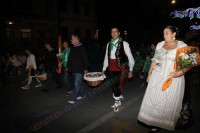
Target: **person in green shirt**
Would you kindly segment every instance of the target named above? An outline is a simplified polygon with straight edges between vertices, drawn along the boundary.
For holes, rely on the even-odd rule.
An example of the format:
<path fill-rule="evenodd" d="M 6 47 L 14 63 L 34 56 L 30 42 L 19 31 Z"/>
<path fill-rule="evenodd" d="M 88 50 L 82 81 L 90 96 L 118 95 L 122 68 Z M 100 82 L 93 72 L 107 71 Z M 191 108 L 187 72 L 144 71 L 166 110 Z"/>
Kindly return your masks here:
<path fill-rule="evenodd" d="M 145 58 L 143 69 L 142 70 L 143 76 L 142 80 L 143 78 L 143 82 L 141 86 L 142 87 L 145 85 L 147 85 L 146 79 L 148 74 L 149 68 L 150 70 L 151 60 L 151 55 L 150 54 L 146 54 L 146 60 Z"/>
<path fill-rule="evenodd" d="M 138 73 L 142 70 L 143 64 L 143 60 L 141 55 L 139 51 L 136 51 L 136 52 L 135 56 L 134 54 L 135 64 L 133 69 L 134 73 Z"/>
<path fill-rule="evenodd" d="M 63 43 L 63 49 L 61 57 L 62 57 L 62 62 L 64 74 L 64 83 L 67 90 L 66 96 L 67 95 L 71 94 L 71 82 L 70 78 L 71 80 L 70 73 L 68 71 L 68 59 L 71 49 L 70 47 L 69 49 L 68 43 L 69 42 L 65 41 Z"/>
<path fill-rule="evenodd" d="M 150 51 L 150 55 L 152 59 L 155 53 L 156 45 L 155 45 L 152 43 L 150 47 L 151 48 Z"/>

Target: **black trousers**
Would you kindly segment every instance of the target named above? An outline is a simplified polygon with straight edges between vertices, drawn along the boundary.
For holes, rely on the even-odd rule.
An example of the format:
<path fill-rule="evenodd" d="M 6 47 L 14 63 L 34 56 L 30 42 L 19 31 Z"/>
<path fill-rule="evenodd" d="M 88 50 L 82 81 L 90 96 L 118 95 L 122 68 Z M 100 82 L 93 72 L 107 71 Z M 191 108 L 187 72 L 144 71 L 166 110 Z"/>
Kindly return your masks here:
<path fill-rule="evenodd" d="M 60 76 L 57 72 L 56 74 L 56 68 L 55 68 L 53 69 L 52 69 L 48 71 L 47 72 L 47 82 L 46 80 L 47 84 L 47 86 L 43 89 L 47 90 L 52 87 L 52 83 L 55 81 L 57 86 L 61 86 L 62 85 L 61 74 Z"/>
<path fill-rule="evenodd" d="M 118 97 L 122 94 L 123 90 L 124 83 L 125 77 L 125 71 L 109 71 L 109 79 L 110 77 L 113 81 L 114 79 L 114 84 L 112 86 L 112 91 L 115 97 Z"/>

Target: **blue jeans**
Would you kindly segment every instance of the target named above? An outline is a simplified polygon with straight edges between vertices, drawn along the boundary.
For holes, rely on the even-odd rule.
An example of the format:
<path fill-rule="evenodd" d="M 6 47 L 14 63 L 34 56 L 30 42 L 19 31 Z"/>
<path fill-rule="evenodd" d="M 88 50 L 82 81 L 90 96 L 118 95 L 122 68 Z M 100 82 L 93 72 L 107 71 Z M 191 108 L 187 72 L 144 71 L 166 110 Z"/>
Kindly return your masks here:
<path fill-rule="evenodd" d="M 72 73 L 72 74 L 74 78 L 74 84 L 71 96 L 70 100 L 71 99 L 72 101 L 76 101 L 76 99 L 78 95 L 83 96 L 83 74 L 81 73 Z"/>

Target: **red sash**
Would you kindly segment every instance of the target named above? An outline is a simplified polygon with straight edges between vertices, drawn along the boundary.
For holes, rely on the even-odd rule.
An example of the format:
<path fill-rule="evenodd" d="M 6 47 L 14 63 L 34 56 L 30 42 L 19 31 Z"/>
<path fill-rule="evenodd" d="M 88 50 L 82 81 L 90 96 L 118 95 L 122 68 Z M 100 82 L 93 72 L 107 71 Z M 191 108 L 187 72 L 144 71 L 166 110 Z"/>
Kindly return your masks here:
<path fill-rule="evenodd" d="M 110 59 L 109 62 L 110 60 L 109 69 L 111 71 L 121 71 L 120 68 L 118 68 L 116 59 Z"/>

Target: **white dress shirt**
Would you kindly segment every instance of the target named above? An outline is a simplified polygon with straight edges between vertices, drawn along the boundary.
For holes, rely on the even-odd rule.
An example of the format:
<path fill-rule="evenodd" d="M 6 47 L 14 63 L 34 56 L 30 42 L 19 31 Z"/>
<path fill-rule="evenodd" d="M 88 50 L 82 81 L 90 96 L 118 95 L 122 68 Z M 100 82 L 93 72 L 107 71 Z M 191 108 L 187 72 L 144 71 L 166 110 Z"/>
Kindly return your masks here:
<path fill-rule="evenodd" d="M 17 67 L 22 65 L 18 59 L 16 55 L 12 56 L 14 57 L 9 57 L 10 61 L 12 62 L 13 66 L 16 66 Z"/>
<path fill-rule="evenodd" d="M 35 56 L 33 54 L 29 54 L 31 55 L 28 55 L 27 59 L 27 63 L 26 68 L 27 70 L 32 64 L 33 66 L 33 67 L 36 71 L 37 67 L 36 65 Z"/>
<path fill-rule="evenodd" d="M 125 41 L 123 41 L 124 50 L 127 57 L 128 57 L 129 65 L 129 71 L 133 71 L 133 69 L 135 62 L 132 54 L 128 43 Z M 109 44 L 108 42 L 105 55 L 103 67 L 103 71 L 105 71 L 107 69 L 108 65 L 108 48 Z M 118 48 L 114 47 L 113 48 L 111 51 L 111 56 L 110 54 L 111 58 L 110 56 L 111 59 L 116 59 L 116 58 L 115 54 L 117 49 Z M 115 43 L 119 40 L 118 39 L 113 42 L 114 43 Z"/>

